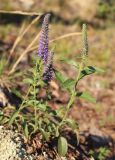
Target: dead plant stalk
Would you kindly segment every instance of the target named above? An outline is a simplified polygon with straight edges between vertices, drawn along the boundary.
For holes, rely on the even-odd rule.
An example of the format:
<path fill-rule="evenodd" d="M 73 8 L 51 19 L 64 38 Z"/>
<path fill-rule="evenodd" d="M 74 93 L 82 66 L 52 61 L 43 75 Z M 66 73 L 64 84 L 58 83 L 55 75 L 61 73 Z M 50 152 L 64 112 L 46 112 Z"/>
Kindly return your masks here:
<path fill-rule="evenodd" d="M 12 11 L 0 10 L 0 13 L 5 14 L 17 14 L 31 16 L 39 16 L 37 15 L 41 16 L 42 14 L 43 13 L 31 12 L 17 11 Z"/>
<path fill-rule="evenodd" d="M 33 19 L 33 21 L 25 29 L 23 29 L 24 27 L 22 26 L 19 35 L 16 39 L 13 46 L 12 49 L 11 48 L 10 54 L 8 60 L 8 62 L 12 55 L 13 55 L 15 49 L 24 36 L 28 31 L 31 28 L 32 25 L 35 24 L 38 20 L 40 18 L 40 16 L 37 16 L 35 19 Z M 23 31 L 24 30 L 24 31 Z"/>
<path fill-rule="evenodd" d="M 30 49 L 33 45 L 38 39 L 40 33 L 39 32 L 36 36 L 28 46 L 25 50 L 20 56 L 15 63 L 9 73 L 9 75 L 13 73 L 15 70 L 17 66 L 22 59 L 30 50 Z"/>

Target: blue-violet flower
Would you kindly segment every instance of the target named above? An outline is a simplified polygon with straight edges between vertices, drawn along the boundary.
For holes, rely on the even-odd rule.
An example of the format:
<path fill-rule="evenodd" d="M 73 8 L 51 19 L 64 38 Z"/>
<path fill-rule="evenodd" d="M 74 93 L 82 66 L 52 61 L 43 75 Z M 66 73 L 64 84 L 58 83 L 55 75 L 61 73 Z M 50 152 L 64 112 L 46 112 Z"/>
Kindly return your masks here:
<path fill-rule="evenodd" d="M 42 26 L 40 37 L 38 51 L 38 56 L 42 59 L 44 63 L 44 67 L 43 80 L 46 82 L 52 81 L 51 80 L 53 77 L 53 65 L 52 67 L 53 61 L 53 53 L 51 52 L 49 52 L 49 46 L 48 31 L 49 31 L 48 26 L 49 22 L 50 14 L 46 14 L 44 18 L 44 20 Z"/>

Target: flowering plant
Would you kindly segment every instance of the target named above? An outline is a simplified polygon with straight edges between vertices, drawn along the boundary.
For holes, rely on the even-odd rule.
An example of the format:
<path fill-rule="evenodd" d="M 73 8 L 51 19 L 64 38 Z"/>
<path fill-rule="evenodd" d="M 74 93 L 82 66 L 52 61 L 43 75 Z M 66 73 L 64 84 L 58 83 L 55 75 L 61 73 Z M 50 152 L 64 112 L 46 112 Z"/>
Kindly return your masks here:
<path fill-rule="evenodd" d="M 94 67 L 90 66 L 85 66 L 88 58 L 88 49 L 87 32 L 87 28 L 85 24 L 83 24 L 82 33 L 82 39 L 83 45 L 80 59 L 82 60 L 80 62 L 64 59 L 63 58 L 63 62 L 68 64 L 74 66 L 77 72 L 77 74 L 74 79 L 67 77 L 66 78 L 62 75 L 60 71 L 59 71 L 53 67 L 53 52 L 49 50 L 49 42 L 48 33 L 49 29 L 48 29 L 50 14 L 46 14 L 43 21 L 42 28 L 40 33 L 40 37 L 37 56 L 33 59 L 33 63 L 34 67 L 32 67 L 29 71 L 28 79 L 27 77 L 25 81 L 29 84 L 29 88 L 27 93 L 25 97 L 22 101 L 22 103 L 18 109 L 16 108 L 10 116 L 9 114 L 9 118 L 7 121 L 9 125 L 15 124 L 21 126 L 22 130 L 29 141 L 33 135 L 39 132 L 42 136 L 45 141 L 49 141 L 52 139 L 56 138 L 57 142 L 58 153 L 63 156 L 67 153 L 68 147 L 68 143 L 65 137 L 63 136 L 62 131 L 64 128 L 69 127 L 71 128 L 73 132 L 78 133 L 78 124 L 72 119 L 68 118 L 68 114 L 76 99 L 76 97 L 82 98 L 94 103 L 96 102 L 94 98 L 90 96 L 87 92 L 80 92 L 77 87 L 78 83 L 86 76 L 94 73 L 98 71 L 98 69 Z M 66 106 L 55 109 L 49 106 L 49 101 L 51 97 L 48 86 L 51 81 L 55 77 L 57 81 L 59 81 L 61 87 L 69 93 L 69 100 Z M 46 91 L 46 95 L 45 99 L 38 97 L 42 88 Z"/>

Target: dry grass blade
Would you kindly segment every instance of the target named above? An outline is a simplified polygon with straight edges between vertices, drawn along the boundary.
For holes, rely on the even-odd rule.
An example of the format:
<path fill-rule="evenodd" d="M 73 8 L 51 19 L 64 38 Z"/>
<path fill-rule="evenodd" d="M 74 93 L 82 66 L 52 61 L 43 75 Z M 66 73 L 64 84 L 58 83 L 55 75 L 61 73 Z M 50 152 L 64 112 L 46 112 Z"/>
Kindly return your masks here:
<path fill-rule="evenodd" d="M 83 35 L 82 34 L 81 32 L 76 32 L 72 33 L 69 33 L 58 37 L 49 41 L 51 43 L 55 41 L 59 40 L 73 36 L 79 35 Z M 37 45 L 33 47 L 28 51 L 32 51 L 37 49 L 39 47 Z"/>
<path fill-rule="evenodd" d="M 23 32 L 21 28 L 21 30 L 18 37 L 17 37 L 11 50 L 10 53 L 8 60 L 9 62 L 9 60 L 13 54 L 14 51 L 19 42 L 20 42 L 25 34 L 26 34 L 33 24 L 37 22 L 40 17 L 41 16 L 37 16 L 34 20 L 33 18 L 33 21 L 26 27 L 24 31 Z"/>
<path fill-rule="evenodd" d="M 7 62 L 8 63 L 11 57 L 12 56 L 15 49 L 17 45 L 20 40 L 20 38 L 22 34 L 25 27 L 25 23 L 23 23 L 19 32 L 18 36 L 15 41 L 10 51 Z"/>
<path fill-rule="evenodd" d="M 28 46 L 23 53 L 22 53 L 13 66 L 10 72 L 8 73 L 11 74 L 15 71 L 15 70 L 17 66 L 21 60 L 30 50 L 30 49 L 33 45 L 38 39 L 40 33 L 39 32 L 36 36 Z"/>
<path fill-rule="evenodd" d="M 58 37 L 50 41 L 50 43 L 58 40 L 66 38 L 72 36 L 81 35 L 83 33 L 79 32 L 75 32 L 73 33 L 69 33 Z"/>
<path fill-rule="evenodd" d="M 7 14 L 17 14 L 31 16 L 39 16 L 37 15 L 41 16 L 43 14 L 41 13 L 34 12 L 30 12 L 16 11 L 10 11 L 0 10 L 0 13 Z"/>

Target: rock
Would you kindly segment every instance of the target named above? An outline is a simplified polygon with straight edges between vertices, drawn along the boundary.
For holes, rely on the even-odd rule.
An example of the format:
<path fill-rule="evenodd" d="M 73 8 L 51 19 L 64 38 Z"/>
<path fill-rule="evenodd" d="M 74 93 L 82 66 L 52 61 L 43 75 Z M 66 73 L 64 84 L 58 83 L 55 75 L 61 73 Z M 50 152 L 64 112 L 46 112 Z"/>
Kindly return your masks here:
<path fill-rule="evenodd" d="M 4 107 L 7 106 L 8 102 L 8 101 L 1 87 L 0 89 L 0 107 Z"/>
<path fill-rule="evenodd" d="M 34 0 L 18 0 L 21 4 L 21 5 L 25 10 L 29 10 L 33 5 L 34 4 Z"/>
<path fill-rule="evenodd" d="M 77 0 L 73 0 L 69 1 L 65 0 L 57 0 L 53 1 L 47 0 L 48 1 L 34 0 L 16 0 L 15 2 L 11 0 L 9 0 L 9 8 L 13 9 L 14 10 L 32 11 L 45 13 L 46 12 L 50 12 L 54 13 L 57 17 L 70 22 L 76 20 L 78 18 L 83 20 L 90 21 L 94 20 L 94 18 L 96 14 L 98 5 L 100 0 L 81 0 L 83 1 Z M 3 4 L 2 9 L 0 5 L 0 9 L 5 10 L 4 5 Z"/>
<path fill-rule="evenodd" d="M 90 146 L 92 146 L 94 148 L 98 148 L 104 146 L 102 147 L 108 146 L 112 143 L 112 139 L 110 137 L 104 136 L 90 135 L 89 135 L 88 139 Z"/>
<path fill-rule="evenodd" d="M 96 14 L 98 4 L 99 0 L 81 0 L 83 1 L 76 0 L 66 1 L 66 0 L 62 3 L 64 4 L 60 6 L 60 11 L 59 11 L 60 13 L 58 14 L 62 15 L 60 16 L 67 20 L 70 20 L 75 19 L 80 17 L 82 19 L 88 20 L 88 21 L 92 20 L 92 19 Z"/>
<path fill-rule="evenodd" d="M 28 155 L 27 154 L 25 148 L 22 146 L 24 146 L 23 142 L 23 138 L 18 133 L 11 130 L 4 128 L 6 127 L 0 126 L 0 160 L 33 160 L 31 159 L 33 158 Z"/>
<path fill-rule="evenodd" d="M 104 146 L 109 146 L 109 145 L 112 141 L 112 139 L 108 136 L 106 135 L 100 130 L 95 126 L 93 125 L 89 130 L 90 135 L 88 136 L 88 140 L 91 146 L 95 147 L 93 148 L 98 148 Z"/>

